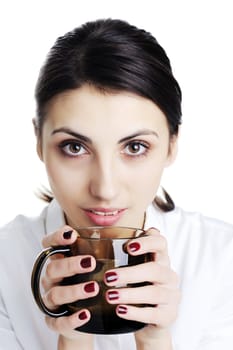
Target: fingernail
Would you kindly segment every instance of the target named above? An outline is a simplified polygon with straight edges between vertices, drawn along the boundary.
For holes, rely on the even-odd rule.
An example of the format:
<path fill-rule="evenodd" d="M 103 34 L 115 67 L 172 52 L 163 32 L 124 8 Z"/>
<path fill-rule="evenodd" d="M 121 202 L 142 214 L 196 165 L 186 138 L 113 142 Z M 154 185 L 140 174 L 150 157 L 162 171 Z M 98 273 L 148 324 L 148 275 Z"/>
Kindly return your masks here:
<path fill-rule="evenodd" d="M 118 291 L 108 291 L 107 293 L 107 297 L 111 302 L 111 300 L 115 300 L 119 299 L 119 295 Z"/>
<path fill-rule="evenodd" d="M 85 311 L 82 311 L 78 316 L 80 320 L 84 320 L 87 319 L 88 316 L 87 315 Z"/>
<path fill-rule="evenodd" d="M 125 306 L 118 306 L 117 311 L 117 313 L 122 314 L 126 314 L 128 312 L 128 308 Z"/>
<path fill-rule="evenodd" d="M 128 247 L 131 252 L 135 252 L 139 250 L 140 248 L 140 244 L 137 242 L 133 242 L 129 244 Z"/>
<path fill-rule="evenodd" d="M 105 275 L 105 279 L 107 283 L 109 283 L 117 281 L 118 277 L 116 273 L 114 272 L 106 272 Z"/>
<path fill-rule="evenodd" d="M 90 293 L 95 291 L 95 283 L 93 282 L 89 282 L 91 283 L 86 284 L 84 287 L 85 292 Z"/>
<path fill-rule="evenodd" d="M 70 239 L 72 235 L 73 230 L 68 230 L 70 231 L 65 231 L 63 234 L 63 238 L 66 239 Z"/>
<path fill-rule="evenodd" d="M 85 257 L 87 258 L 83 258 L 80 262 L 81 267 L 83 268 L 87 268 L 91 267 L 91 258 L 89 257 Z"/>

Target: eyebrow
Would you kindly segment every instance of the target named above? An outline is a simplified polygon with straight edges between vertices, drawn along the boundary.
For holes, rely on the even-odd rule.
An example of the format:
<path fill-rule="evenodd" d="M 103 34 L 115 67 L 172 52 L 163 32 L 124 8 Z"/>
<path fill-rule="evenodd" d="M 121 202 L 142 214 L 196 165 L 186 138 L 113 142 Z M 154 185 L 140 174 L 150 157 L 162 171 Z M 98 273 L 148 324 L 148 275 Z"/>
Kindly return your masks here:
<path fill-rule="evenodd" d="M 159 137 L 158 133 L 152 130 L 148 129 L 141 129 L 143 130 L 139 130 L 133 134 L 130 135 L 125 137 L 118 141 L 120 142 L 117 143 L 121 143 L 129 140 L 136 137 L 144 135 L 153 135 L 157 137 L 158 139 Z"/>
<path fill-rule="evenodd" d="M 69 128 L 65 127 L 61 127 L 52 131 L 51 135 L 53 135 L 59 133 L 65 133 L 70 135 L 87 143 L 88 143 L 92 144 L 92 140 L 88 137 L 76 132 Z M 123 138 L 118 141 L 118 144 L 128 141 L 133 138 L 144 135 L 152 135 L 157 137 L 155 138 L 159 138 L 159 137 L 158 133 L 152 130 L 148 129 L 141 129 L 134 133 Z"/>
<path fill-rule="evenodd" d="M 92 143 L 91 139 L 86 136 L 85 136 L 74 131 L 69 128 L 65 127 L 61 127 L 61 128 L 56 129 L 52 131 L 51 135 L 53 135 L 59 133 L 65 133 L 70 135 L 76 138 L 80 139 L 85 142 L 88 143 Z"/>

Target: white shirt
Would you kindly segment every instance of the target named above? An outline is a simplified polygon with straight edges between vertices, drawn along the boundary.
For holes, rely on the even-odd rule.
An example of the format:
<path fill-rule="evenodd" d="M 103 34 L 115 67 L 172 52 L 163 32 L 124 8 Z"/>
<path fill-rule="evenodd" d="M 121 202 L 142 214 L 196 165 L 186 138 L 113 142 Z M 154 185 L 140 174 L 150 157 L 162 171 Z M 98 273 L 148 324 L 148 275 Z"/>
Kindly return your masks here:
<path fill-rule="evenodd" d="M 165 213 L 151 205 L 147 211 L 146 228 L 155 227 L 167 238 L 172 267 L 179 274 L 182 293 L 182 298 L 177 319 L 171 329 L 174 346 L 174 350 L 233 350 L 233 226 L 214 219 L 207 218 L 197 213 L 189 213 L 177 208 L 171 212 Z M 20 215 L 0 230 L 0 350 L 57 350 L 57 335 L 48 329 L 44 320 L 44 316 L 35 304 L 30 288 L 31 270 L 37 255 L 42 249 L 41 240 L 45 234 L 54 232 L 58 228 L 64 225 L 64 216 L 55 199 L 43 211 L 39 218 L 28 218 Z M 134 334 L 108 336 L 102 335 L 95 336 L 95 350 L 123 350 L 127 346 L 127 350 L 135 350 Z"/>

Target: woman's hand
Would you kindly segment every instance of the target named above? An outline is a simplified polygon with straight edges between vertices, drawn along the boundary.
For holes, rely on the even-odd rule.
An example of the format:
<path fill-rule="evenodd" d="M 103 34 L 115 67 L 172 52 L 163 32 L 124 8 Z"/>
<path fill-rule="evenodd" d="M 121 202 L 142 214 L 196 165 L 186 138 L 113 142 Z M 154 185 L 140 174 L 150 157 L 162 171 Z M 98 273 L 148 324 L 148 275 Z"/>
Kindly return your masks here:
<path fill-rule="evenodd" d="M 99 291 L 99 286 L 95 281 L 91 282 L 66 286 L 59 285 L 59 282 L 65 277 L 92 271 L 96 265 L 95 259 L 91 256 L 83 256 L 65 257 L 57 254 L 53 256 L 47 266 L 45 275 L 42 279 L 42 284 L 45 291 L 43 298 L 44 302 L 48 308 L 55 309 L 59 306 L 64 304 L 73 302 L 81 299 L 85 299 L 97 295 Z M 57 332 L 60 336 L 59 338 L 58 349 L 66 350 L 77 349 L 77 343 L 80 349 L 93 349 L 93 336 L 73 330 L 83 325 L 88 322 L 91 316 L 89 311 L 87 309 L 83 309 L 69 316 L 54 318 L 46 316 L 46 322 L 49 328 Z M 50 246 L 67 245 L 73 244 L 77 237 L 77 232 L 67 225 L 56 232 L 49 235 L 45 236 L 42 243 L 45 249 Z"/>
<path fill-rule="evenodd" d="M 167 349 L 172 349 L 170 336 L 168 328 L 176 318 L 180 296 L 180 292 L 178 288 L 178 278 L 175 272 L 171 269 L 168 255 L 166 239 L 155 229 L 147 230 L 148 236 L 135 239 L 129 243 L 127 247 L 129 254 L 134 255 L 138 255 L 149 252 L 153 254 L 154 260 L 140 265 L 107 271 L 106 282 L 109 287 L 124 284 L 146 282 L 152 283 L 142 287 L 132 288 L 110 289 L 105 296 L 110 304 L 117 304 L 116 311 L 119 317 L 130 320 L 135 320 L 148 325 L 135 333 L 135 337 L 137 345 L 137 349 Z M 118 279 L 113 282 L 108 282 L 108 278 L 113 271 Z M 141 308 L 130 304 L 143 304 L 152 305 Z M 111 293 L 115 297 L 111 298 Z"/>

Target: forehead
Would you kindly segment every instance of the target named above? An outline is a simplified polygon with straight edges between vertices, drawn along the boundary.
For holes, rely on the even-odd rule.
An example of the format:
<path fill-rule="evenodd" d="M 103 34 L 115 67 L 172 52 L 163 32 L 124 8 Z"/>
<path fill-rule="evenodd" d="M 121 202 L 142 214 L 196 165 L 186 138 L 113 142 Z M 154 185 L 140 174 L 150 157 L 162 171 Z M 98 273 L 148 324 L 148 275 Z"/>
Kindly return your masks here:
<path fill-rule="evenodd" d="M 57 96 L 49 103 L 46 114 L 46 121 L 44 127 L 51 129 L 63 127 L 70 127 L 76 129 L 82 130 L 82 132 L 93 132 L 99 130 L 109 132 L 110 129 L 116 131 L 123 133 L 132 132 L 136 129 L 147 128 L 149 127 L 154 129 L 158 132 L 168 130 L 166 118 L 163 112 L 150 100 L 129 92 L 122 92 L 110 93 L 101 91 L 88 85 L 85 85 L 80 88 L 68 91 Z"/>

